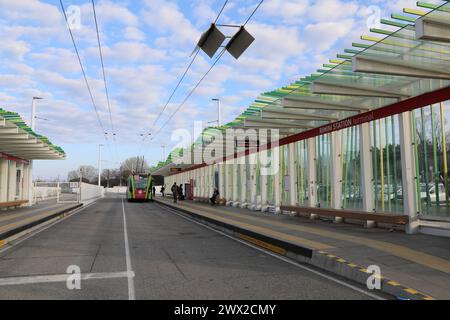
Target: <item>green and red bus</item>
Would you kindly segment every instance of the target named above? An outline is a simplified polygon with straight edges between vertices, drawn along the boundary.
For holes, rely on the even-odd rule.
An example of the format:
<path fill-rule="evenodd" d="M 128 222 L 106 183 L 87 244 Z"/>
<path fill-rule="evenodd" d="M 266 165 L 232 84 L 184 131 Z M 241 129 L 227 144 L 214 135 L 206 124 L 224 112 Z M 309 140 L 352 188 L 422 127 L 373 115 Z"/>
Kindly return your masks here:
<path fill-rule="evenodd" d="M 144 202 L 153 200 L 152 188 L 153 186 L 152 182 L 152 178 L 150 174 L 133 174 L 128 177 L 127 194 L 127 201 L 142 201 Z"/>

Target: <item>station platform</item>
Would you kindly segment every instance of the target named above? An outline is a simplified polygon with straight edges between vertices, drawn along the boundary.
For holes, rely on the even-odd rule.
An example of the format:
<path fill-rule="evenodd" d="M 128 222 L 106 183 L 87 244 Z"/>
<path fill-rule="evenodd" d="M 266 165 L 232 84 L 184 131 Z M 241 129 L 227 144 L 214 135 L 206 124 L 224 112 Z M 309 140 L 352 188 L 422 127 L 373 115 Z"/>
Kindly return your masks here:
<path fill-rule="evenodd" d="M 382 277 L 388 278 L 389 285 L 402 288 L 409 298 L 420 293 L 422 299 L 450 299 L 450 239 L 422 234 L 410 235 L 392 230 L 374 228 L 368 229 L 361 226 L 342 223 L 338 224 L 321 220 L 313 220 L 303 217 L 269 213 L 263 213 L 234 207 L 214 206 L 205 203 L 190 201 L 181 201 L 175 204 L 171 198 L 157 197 L 156 202 L 177 209 L 220 222 L 295 245 L 312 249 L 314 253 L 319 253 L 333 259 L 333 263 L 323 263 L 327 271 L 334 273 L 337 269 L 342 275 L 344 268 L 340 267 L 338 262 L 362 270 L 374 265 L 380 268 Z"/>
<path fill-rule="evenodd" d="M 6 239 L 46 221 L 53 219 L 56 216 L 77 208 L 81 206 L 81 204 L 75 203 L 58 204 L 53 201 L 44 201 L 31 207 L 22 207 L 11 210 L 0 211 L 0 247 L 6 243 L 5 238 Z"/>

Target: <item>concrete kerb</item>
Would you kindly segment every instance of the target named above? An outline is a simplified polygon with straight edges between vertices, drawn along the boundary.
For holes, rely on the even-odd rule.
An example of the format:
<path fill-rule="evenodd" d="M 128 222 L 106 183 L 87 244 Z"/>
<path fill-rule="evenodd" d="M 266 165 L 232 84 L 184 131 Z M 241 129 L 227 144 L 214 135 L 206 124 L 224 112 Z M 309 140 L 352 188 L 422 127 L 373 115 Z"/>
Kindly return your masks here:
<path fill-rule="evenodd" d="M 197 221 L 208 226 L 235 237 L 280 255 L 302 263 L 305 263 L 363 285 L 367 286 L 367 280 L 370 275 L 365 268 L 341 258 L 321 250 L 314 250 L 284 241 L 262 234 L 251 231 L 197 214 L 187 209 L 178 207 L 161 201 L 155 200 L 155 202 L 185 214 Z M 434 298 L 385 277 L 381 276 L 381 291 L 400 299 L 423 300 L 434 300 Z"/>

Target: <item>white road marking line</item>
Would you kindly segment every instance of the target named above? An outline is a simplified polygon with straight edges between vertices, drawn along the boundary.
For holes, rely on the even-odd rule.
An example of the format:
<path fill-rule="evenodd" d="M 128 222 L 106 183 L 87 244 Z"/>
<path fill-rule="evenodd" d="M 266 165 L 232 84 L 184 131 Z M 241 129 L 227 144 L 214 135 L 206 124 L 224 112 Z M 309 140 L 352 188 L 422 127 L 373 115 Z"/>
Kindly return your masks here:
<path fill-rule="evenodd" d="M 126 264 L 127 272 L 133 272 L 132 268 L 129 245 L 127 227 L 125 208 L 123 198 L 122 196 L 121 199 L 123 212 L 124 234 L 125 249 L 126 259 Z M 128 290 L 129 300 L 135 300 L 135 295 L 134 278 L 128 277 Z"/>
<path fill-rule="evenodd" d="M 177 215 L 182 218 L 197 224 L 222 235 L 228 238 L 243 244 L 247 246 L 255 249 L 266 254 L 300 268 L 315 274 L 319 276 L 334 282 L 370 297 L 377 300 L 387 300 L 382 297 L 357 287 L 353 285 L 331 276 L 296 262 L 288 258 L 281 256 L 269 251 L 234 237 L 219 230 L 213 228 L 209 226 L 190 218 L 168 207 L 163 207 L 166 209 Z M 163 208 L 160 204 L 156 204 L 162 208 Z"/>
<path fill-rule="evenodd" d="M 61 274 L 59 275 L 54 275 L 32 276 L 18 277 L 0 278 L 0 286 L 13 286 L 17 285 L 38 284 L 46 283 L 65 282 L 67 281 L 68 277 L 73 276 L 73 274 Z M 92 273 L 80 274 L 80 279 L 83 280 L 110 279 L 123 278 L 133 279 L 135 275 L 134 272 L 130 272 L 125 272 L 98 273 Z"/>

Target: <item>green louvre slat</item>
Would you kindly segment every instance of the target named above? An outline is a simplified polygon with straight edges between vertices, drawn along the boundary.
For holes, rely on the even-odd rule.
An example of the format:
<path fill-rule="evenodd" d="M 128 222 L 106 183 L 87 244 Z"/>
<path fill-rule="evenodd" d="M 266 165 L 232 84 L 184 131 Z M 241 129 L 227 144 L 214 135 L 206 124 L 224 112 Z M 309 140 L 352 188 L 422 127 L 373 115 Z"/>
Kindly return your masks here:
<path fill-rule="evenodd" d="M 35 132 L 29 127 L 28 126 L 20 116 L 19 114 L 15 112 L 11 112 L 0 108 L 0 116 L 1 116 L 7 121 L 14 124 L 15 125 L 22 130 L 31 135 L 35 137 L 52 149 L 56 151 L 58 151 L 63 154 L 65 154 L 64 150 L 62 148 L 58 147 L 51 143 L 49 139 L 47 137 L 40 135 Z"/>
<path fill-rule="evenodd" d="M 342 59 L 346 59 L 351 60 L 353 56 L 342 54 L 337 54 L 336 57 Z"/>
<path fill-rule="evenodd" d="M 411 17 L 400 14 L 394 14 L 396 13 L 392 14 L 391 13 L 391 18 L 394 19 L 400 20 L 402 21 L 413 22 L 413 24 L 416 20 L 416 18 Z"/>
<path fill-rule="evenodd" d="M 394 21 L 386 19 L 382 19 L 379 21 L 383 24 L 397 27 L 402 28 L 408 26 L 409 24 L 402 23 L 397 21 Z"/>
<path fill-rule="evenodd" d="M 371 45 L 361 43 L 353 42 L 352 45 L 354 47 L 362 48 L 366 49 L 371 47 Z"/>
<path fill-rule="evenodd" d="M 382 29 L 376 28 L 370 28 L 370 32 L 386 35 L 392 35 L 394 32 Z"/>
<path fill-rule="evenodd" d="M 440 5 L 419 1 L 415 4 L 419 7 L 436 10 L 450 13 L 450 8 L 444 7 L 441 5 Z"/>
<path fill-rule="evenodd" d="M 272 103 L 270 102 L 272 101 L 258 100 L 258 99 L 254 101 L 257 103 L 266 104 Z"/>
<path fill-rule="evenodd" d="M 346 53 L 359 54 L 361 51 L 360 50 L 352 49 L 344 49 L 345 54 Z"/>

